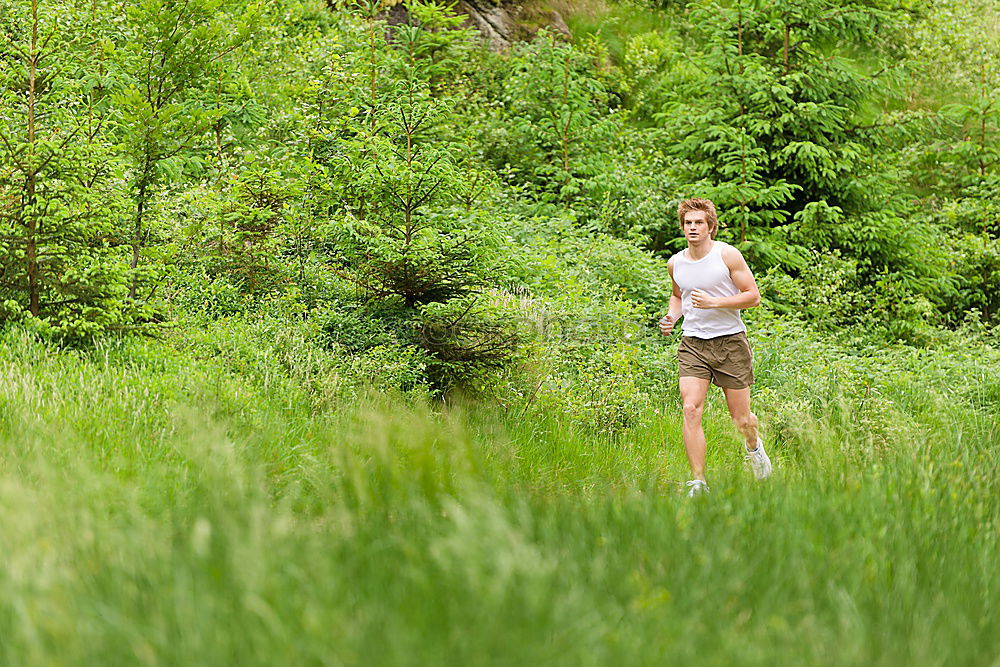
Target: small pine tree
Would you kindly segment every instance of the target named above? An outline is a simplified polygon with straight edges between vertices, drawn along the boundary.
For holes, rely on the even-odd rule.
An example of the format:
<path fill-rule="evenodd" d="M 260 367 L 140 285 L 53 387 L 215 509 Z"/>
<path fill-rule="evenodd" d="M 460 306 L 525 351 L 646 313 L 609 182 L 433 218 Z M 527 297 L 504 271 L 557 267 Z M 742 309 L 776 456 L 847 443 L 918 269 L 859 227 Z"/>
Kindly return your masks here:
<path fill-rule="evenodd" d="M 95 36 L 74 31 L 87 20 L 65 4 L 33 0 L 19 12 L 8 8 L 0 18 L 0 50 L 11 57 L 0 60 L 0 320 L 9 321 L 29 317 L 62 338 L 78 339 L 129 325 L 136 313 L 125 300 L 127 267 L 109 242 L 120 206 L 111 189 L 113 162 L 104 138 L 96 76 L 91 49 L 80 45 Z"/>
<path fill-rule="evenodd" d="M 680 160 L 681 192 L 697 192 L 715 199 L 731 228 L 723 236 L 737 243 L 758 262 L 794 270 L 807 261 L 806 247 L 842 247 L 870 258 L 885 256 L 878 246 L 883 239 L 862 239 L 855 232 L 858 216 L 890 207 L 888 186 L 878 154 L 882 144 L 881 123 L 873 113 L 902 70 L 883 56 L 875 66 L 851 57 L 852 45 L 875 46 L 875 58 L 896 15 L 867 3 L 832 0 L 797 0 L 781 3 L 739 0 L 724 4 L 712 2 L 697 5 L 691 17 L 695 30 L 686 39 L 685 49 L 705 76 L 690 80 L 669 99 L 660 118 L 668 130 L 670 151 Z M 881 220 L 878 233 L 888 232 L 889 224 Z"/>
<path fill-rule="evenodd" d="M 489 125 L 490 140 L 485 149 L 487 157 L 498 172 L 512 169 L 514 181 L 537 188 L 542 198 L 570 202 L 583 197 L 599 200 L 601 195 L 592 179 L 609 166 L 603 154 L 609 150 L 616 128 L 610 117 L 611 98 L 603 83 L 593 75 L 593 57 L 575 46 L 559 40 L 555 34 L 542 30 L 531 42 L 515 45 L 504 79 L 495 94 L 496 117 Z"/>
<path fill-rule="evenodd" d="M 432 3 L 408 3 L 411 23 L 396 26 L 386 42 L 387 27 L 377 14 L 377 3 L 368 6 L 359 41 L 369 43 L 360 69 L 365 85 L 350 85 L 351 77 L 330 74 L 320 85 L 327 87 L 323 99 L 338 102 L 312 106 L 321 128 L 312 158 L 332 175 L 340 204 L 334 211 L 334 261 L 340 275 L 357 286 L 359 299 L 373 318 L 381 319 L 403 338 L 430 353 L 429 379 L 442 390 L 505 362 L 517 342 L 512 329 L 491 315 L 482 293 L 493 281 L 497 245 L 474 202 L 482 190 L 470 160 L 468 148 L 450 129 L 459 123 L 447 94 L 449 74 L 458 61 L 451 52 L 466 50 L 475 38 L 469 31 L 455 29 L 460 19 Z"/>

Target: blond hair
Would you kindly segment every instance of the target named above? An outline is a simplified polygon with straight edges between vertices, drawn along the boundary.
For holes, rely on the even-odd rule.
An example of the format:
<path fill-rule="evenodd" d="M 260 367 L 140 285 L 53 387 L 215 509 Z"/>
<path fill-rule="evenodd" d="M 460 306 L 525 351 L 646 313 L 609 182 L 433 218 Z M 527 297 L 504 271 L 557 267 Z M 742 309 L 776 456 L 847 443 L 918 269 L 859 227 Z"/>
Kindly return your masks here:
<path fill-rule="evenodd" d="M 678 213 L 680 228 L 683 229 L 685 215 L 689 212 L 694 211 L 702 211 L 706 213 L 706 217 L 709 224 L 710 237 L 714 239 L 718 230 L 718 222 L 716 210 L 714 203 L 707 199 L 693 198 L 684 200 L 678 205 Z"/>

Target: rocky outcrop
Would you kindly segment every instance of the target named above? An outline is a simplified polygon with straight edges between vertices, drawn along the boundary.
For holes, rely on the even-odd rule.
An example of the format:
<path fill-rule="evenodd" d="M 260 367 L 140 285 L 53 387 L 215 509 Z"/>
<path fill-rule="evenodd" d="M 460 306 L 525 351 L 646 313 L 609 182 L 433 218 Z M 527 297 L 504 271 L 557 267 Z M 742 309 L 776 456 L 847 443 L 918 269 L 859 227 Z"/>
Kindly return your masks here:
<path fill-rule="evenodd" d="M 458 4 L 459 10 L 467 14 L 472 25 L 479 29 L 485 38 L 495 50 L 506 50 L 516 38 L 517 26 L 511 14 L 510 9 L 490 0 L 464 0 Z"/>
<path fill-rule="evenodd" d="M 516 41 L 530 40 L 540 29 L 547 28 L 566 38 L 570 38 L 570 30 L 559 12 L 541 3 L 512 4 L 498 0 L 461 0 L 457 8 L 469 16 L 469 22 L 481 31 L 494 50 L 506 50 Z"/>
<path fill-rule="evenodd" d="M 540 2 L 529 2 L 521 4 L 508 3 L 501 0 L 459 0 L 457 7 L 458 11 L 469 16 L 466 25 L 477 28 L 495 51 L 506 51 L 514 42 L 529 40 L 541 29 L 547 28 L 566 38 L 570 37 L 569 29 L 559 12 Z M 410 20 L 405 0 L 390 0 L 386 15 L 389 25 L 404 24 Z"/>

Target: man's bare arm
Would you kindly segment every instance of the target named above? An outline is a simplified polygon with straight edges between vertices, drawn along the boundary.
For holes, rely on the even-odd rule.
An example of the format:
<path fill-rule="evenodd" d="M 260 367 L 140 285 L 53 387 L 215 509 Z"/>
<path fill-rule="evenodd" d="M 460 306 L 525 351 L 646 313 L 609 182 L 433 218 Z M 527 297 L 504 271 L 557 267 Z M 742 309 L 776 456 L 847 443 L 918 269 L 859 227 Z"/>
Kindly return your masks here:
<path fill-rule="evenodd" d="M 727 297 L 710 297 L 699 290 L 692 291 L 692 306 L 699 308 L 720 308 L 745 309 L 758 306 L 760 302 L 760 294 L 753 275 L 739 250 L 730 246 L 724 249 L 722 257 L 730 271 L 731 278 L 735 286 L 740 290 L 739 294 Z"/>
<path fill-rule="evenodd" d="M 676 322 L 682 317 L 682 296 L 679 288 L 673 280 L 673 257 L 668 262 L 668 271 L 671 277 L 672 287 L 672 294 L 669 302 L 668 313 L 659 322 L 662 335 L 670 335 Z"/>

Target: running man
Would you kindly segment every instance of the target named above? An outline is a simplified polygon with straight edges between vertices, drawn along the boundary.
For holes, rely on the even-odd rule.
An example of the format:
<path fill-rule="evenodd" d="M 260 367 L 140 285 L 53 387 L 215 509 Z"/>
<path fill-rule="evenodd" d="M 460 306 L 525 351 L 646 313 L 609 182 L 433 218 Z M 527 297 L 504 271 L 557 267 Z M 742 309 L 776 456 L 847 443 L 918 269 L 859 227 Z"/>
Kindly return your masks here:
<path fill-rule="evenodd" d="M 706 441 L 702 425 L 704 403 L 711 382 L 722 388 L 731 417 L 745 440 L 746 452 L 756 479 L 764 479 L 771 475 L 772 467 L 758 431 L 758 419 L 750 410 L 750 387 L 753 383 L 752 358 L 740 310 L 760 305 L 760 295 L 753 275 L 739 250 L 715 238 L 718 227 L 715 205 L 708 199 L 687 199 L 678 206 L 680 225 L 688 244 L 687 249 L 673 256 L 667 263 L 673 286 L 668 312 L 659 322 L 662 335 L 670 335 L 676 322 L 683 316 L 682 338 L 678 351 L 680 392 L 683 403 L 683 439 L 693 479 L 687 482 L 690 497 L 709 491 L 705 478 Z"/>

